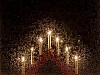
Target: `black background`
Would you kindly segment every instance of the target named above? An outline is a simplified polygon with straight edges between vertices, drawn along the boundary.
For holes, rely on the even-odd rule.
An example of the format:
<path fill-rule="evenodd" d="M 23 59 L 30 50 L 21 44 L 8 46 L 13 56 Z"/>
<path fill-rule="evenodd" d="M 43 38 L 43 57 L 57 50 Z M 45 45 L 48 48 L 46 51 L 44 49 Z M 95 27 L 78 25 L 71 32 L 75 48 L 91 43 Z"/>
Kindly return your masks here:
<path fill-rule="evenodd" d="M 17 40 L 13 38 L 10 40 L 9 41 L 10 36 L 12 36 L 17 37 L 18 33 L 22 32 L 23 36 L 24 35 L 23 31 L 19 28 L 22 27 L 28 27 L 32 23 L 31 20 L 29 16 L 32 15 L 33 19 L 34 22 L 43 18 L 49 17 L 57 20 L 58 21 L 62 21 L 66 24 L 67 24 L 67 22 L 71 24 L 69 27 L 71 30 L 72 28 L 72 33 L 76 35 L 80 35 L 84 43 L 84 44 L 88 45 L 90 51 L 92 56 L 91 56 L 88 68 L 90 69 L 85 72 L 89 72 L 82 75 L 99 75 L 100 73 L 100 64 L 99 66 L 100 61 L 99 54 L 100 56 L 99 45 L 99 35 L 100 31 L 99 27 L 100 27 L 98 23 L 97 22 L 98 18 L 97 20 L 98 15 L 97 14 L 97 10 L 99 6 L 99 3 L 97 7 L 97 2 L 99 1 L 93 0 L 39 0 L 41 1 L 37 0 L 2 0 L 1 3 L 1 9 L 2 15 L 1 13 L 2 18 L 1 19 L 1 30 L 2 38 L 1 36 L 2 49 L 1 56 L 2 54 L 6 56 L 8 56 L 7 55 L 5 47 L 8 48 L 10 47 L 8 47 L 10 44 L 13 45 L 9 42 L 12 40 Z M 5 68 L 6 65 L 5 65 L 1 66 L 4 67 L 1 69 L 5 72 L 8 70 L 6 66 Z M 9 62 L 11 60 L 6 60 L 5 63 Z M 9 49 L 6 49 L 8 50 L 7 52 L 9 53 Z M 28 20 L 30 20 L 31 21 L 25 22 Z M 10 67 L 7 64 L 8 68 Z M 66 27 L 66 25 L 64 26 Z M 10 58 L 9 56 L 8 58 Z M 2 65 L 2 63 L 0 64 Z"/>

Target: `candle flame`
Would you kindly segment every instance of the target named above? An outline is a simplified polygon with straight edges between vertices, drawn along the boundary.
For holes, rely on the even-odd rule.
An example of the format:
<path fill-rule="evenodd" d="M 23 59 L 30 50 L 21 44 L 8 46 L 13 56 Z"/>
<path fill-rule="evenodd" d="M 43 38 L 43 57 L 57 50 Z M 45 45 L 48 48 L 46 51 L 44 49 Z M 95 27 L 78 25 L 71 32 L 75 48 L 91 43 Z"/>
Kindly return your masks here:
<path fill-rule="evenodd" d="M 74 58 L 76 60 L 78 60 L 78 56 L 76 54 Z"/>
<path fill-rule="evenodd" d="M 59 42 L 59 37 L 57 37 L 56 40 L 56 42 Z"/>
<path fill-rule="evenodd" d="M 68 47 L 66 45 L 66 52 L 68 52 Z"/>
<path fill-rule="evenodd" d="M 25 61 L 25 57 L 22 57 L 22 62 L 24 62 Z"/>
<path fill-rule="evenodd" d="M 48 35 L 51 35 L 51 32 L 53 31 L 48 31 Z"/>
<path fill-rule="evenodd" d="M 44 40 L 40 37 L 39 41 L 42 42 Z"/>
<path fill-rule="evenodd" d="M 33 49 L 35 48 L 31 47 L 31 51 L 35 50 Z"/>

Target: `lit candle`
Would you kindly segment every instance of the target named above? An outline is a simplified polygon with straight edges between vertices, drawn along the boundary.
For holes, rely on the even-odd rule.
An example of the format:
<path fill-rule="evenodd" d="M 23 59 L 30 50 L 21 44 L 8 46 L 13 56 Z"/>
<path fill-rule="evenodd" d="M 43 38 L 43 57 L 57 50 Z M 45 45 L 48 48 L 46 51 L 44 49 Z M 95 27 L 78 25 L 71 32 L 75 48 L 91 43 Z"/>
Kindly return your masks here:
<path fill-rule="evenodd" d="M 75 74 L 78 75 L 78 56 L 76 54 L 74 58 L 75 60 Z"/>
<path fill-rule="evenodd" d="M 39 43 L 39 54 L 42 55 L 42 44 L 43 40 L 40 36 Z"/>
<path fill-rule="evenodd" d="M 65 51 L 66 49 L 66 62 L 68 66 L 69 63 L 69 47 L 66 46 Z"/>
<path fill-rule="evenodd" d="M 51 31 L 48 31 L 48 49 L 51 49 Z"/>
<path fill-rule="evenodd" d="M 56 37 L 56 46 L 57 54 L 59 55 L 60 54 L 59 47 L 59 37 Z"/>
<path fill-rule="evenodd" d="M 48 36 L 48 50 L 49 48 L 49 34 Z"/>
<path fill-rule="evenodd" d="M 50 36 L 50 50 L 51 48 L 51 34 Z"/>
<path fill-rule="evenodd" d="M 25 57 L 22 57 L 22 75 L 25 75 Z"/>
<path fill-rule="evenodd" d="M 34 56 L 32 55 L 33 53 L 34 48 L 32 46 L 31 48 L 31 65 L 33 62 L 32 57 Z"/>

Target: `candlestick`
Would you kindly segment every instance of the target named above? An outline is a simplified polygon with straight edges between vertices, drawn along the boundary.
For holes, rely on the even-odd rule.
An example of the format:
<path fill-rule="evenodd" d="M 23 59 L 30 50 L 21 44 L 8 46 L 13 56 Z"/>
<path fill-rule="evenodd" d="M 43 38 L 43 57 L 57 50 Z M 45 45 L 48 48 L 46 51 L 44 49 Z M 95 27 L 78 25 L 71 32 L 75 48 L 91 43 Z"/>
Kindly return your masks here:
<path fill-rule="evenodd" d="M 32 57 L 33 57 L 32 53 L 33 55 L 33 49 L 35 48 L 31 47 L 31 65 L 33 62 Z"/>
<path fill-rule="evenodd" d="M 56 37 L 56 46 L 57 54 L 59 55 L 60 54 L 59 47 L 59 37 Z"/>
<path fill-rule="evenodd" d="M 25 57 L 22 57 L 22 75 L 25 75 Z"/>
<path fill-rule="evenodd" d="M 42 55 L 42 44 L 43 40 L 40 36 L 39 43 L 39 54 Z"/>
<path fill-rule="evenodd" d="M 75 58 L 75 74 L 78 75 L 78 56 L 76 54 L 74 60 Z"/>

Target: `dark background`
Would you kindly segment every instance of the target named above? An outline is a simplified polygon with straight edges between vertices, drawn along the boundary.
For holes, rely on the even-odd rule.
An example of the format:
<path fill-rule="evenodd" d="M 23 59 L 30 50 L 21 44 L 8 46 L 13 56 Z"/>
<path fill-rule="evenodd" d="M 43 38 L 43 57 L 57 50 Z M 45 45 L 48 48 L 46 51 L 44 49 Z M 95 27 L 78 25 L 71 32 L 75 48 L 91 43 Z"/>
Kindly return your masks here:
<path fill-rule="evenodd" d="M 14 46 L 13 43 L 14 45 L 17 41 L 16 36 L 17 38 L 19 33 L 21 33 L 23 36 L 25 31 L 24 27 L 25 28 L 29 28 L 27 27 L 31 26 L 32 22 L 37 22 L 35 21 L 40 20 L 43 18 L 48 18 L 46 17 L 52 18 L 58 21 L 63 21 L 65 24 L 70 23 L 69 28 L 70 28 L 73 35 L 80 35 L 80 36 L 83 41 L 83 43 L 89 47 L 89 52 L 91 53 L 91 57 L 89 59 L 89 64 L 86 70 L 83 75 L 100 75 L 100 50 L 99 52 L 100 44 L 100 26 L 99 21 L 100 13 L 99 15 L 100 9 L 99 10 L 100 1 L 92 0 L 39 0 L 41 1 L 37 0 L 2 0 L 1 3 L 1 11 L 2 13 L 0 15 L 2 17 L 0 21 L 1 35 L 0 34 L 1 38 L 1 60 L 5 60 L 1 62 L 1 71 L 6 72 L 10 72 L 9 67 L 10 56 L 9 55 L 9 46 Z M 65 28 L 68 26 L 64 25 Z M 11 41 L 13 40 L 14 42 L 12 43 Z"/>

